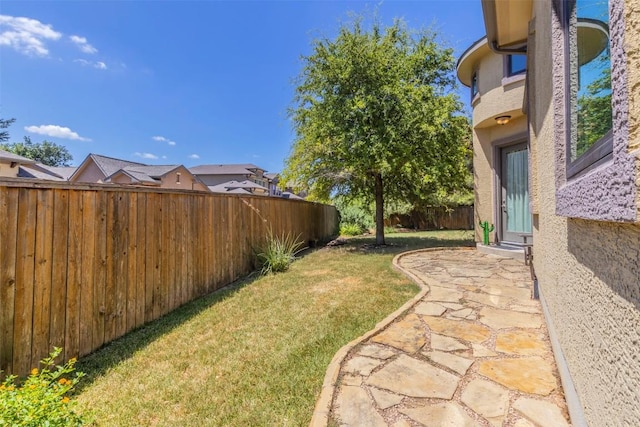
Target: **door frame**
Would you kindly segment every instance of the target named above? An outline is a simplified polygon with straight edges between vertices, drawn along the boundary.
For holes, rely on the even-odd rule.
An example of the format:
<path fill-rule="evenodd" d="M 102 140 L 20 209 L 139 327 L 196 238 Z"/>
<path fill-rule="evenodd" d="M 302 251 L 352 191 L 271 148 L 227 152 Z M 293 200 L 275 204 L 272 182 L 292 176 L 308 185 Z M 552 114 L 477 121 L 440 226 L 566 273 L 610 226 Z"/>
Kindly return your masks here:
<path fill-rule="evenodd" d="M 492 143 L 493 149 L 493 175 L 494 173 L 493 209 L 495 229 L 496 243 L 500 243 L 504 240 L 503 231 L 503 219 L 501 203 L 502 195 L 502 149 L 521 144 L 526 144 L 528 153 L 530 153 L 530 144 L 527 132 L 520 132 L 508 137 L 496 140 Z M 524 242 L 513 242 L 509 241 L 508 244 L 517 245 L 522 245 Z"/>

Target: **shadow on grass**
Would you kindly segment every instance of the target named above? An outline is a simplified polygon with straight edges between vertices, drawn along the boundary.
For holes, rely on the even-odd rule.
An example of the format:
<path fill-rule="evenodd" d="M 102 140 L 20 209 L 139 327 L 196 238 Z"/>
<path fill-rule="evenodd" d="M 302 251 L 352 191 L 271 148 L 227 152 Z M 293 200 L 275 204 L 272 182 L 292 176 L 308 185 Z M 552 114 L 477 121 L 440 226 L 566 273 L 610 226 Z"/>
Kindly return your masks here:
<path fill-rule="evenodd" d="M 237 292 L 243 288 L 250 285 L 261 277 L 255 272 L 207 295 L 187 303 L 156 320 L 144 325 L 109 343 L 89 355 L 85 356 L 77 362 L 76 367 L 77 371 L 82 372 L 86 375 L 74 390 L 74 394 L 79 394 L 85 388 L 92 384 L 94 380 L 122 362 L 130 358 L 137 352 L 169 332 L 187 322 L 202 312 L 231 297 Z"/>
<path fill-rule="evenodd" d="M 460 238 L 453 238 L 445 232 L 440 232 L 442 237 L 435 236 L 430 233 L 392 233 L 385 236 L 386 246 L 375 246 L 375 236 L 358 237 L 350 238 L 345 246 L 347 251 L 364 255 L 375 254 L 389 254 L 393 255 L 412 250 L 428 248 L 445 247 L 471 247 L 475 246 L 472 232 L 460 232 Z"/>

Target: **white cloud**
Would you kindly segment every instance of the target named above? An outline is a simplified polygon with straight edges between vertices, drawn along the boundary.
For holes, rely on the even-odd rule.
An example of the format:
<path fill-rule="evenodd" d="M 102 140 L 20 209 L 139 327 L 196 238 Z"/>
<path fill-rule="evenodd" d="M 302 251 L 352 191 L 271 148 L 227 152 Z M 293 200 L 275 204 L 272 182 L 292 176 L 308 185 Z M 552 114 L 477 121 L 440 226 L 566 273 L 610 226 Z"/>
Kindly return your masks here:
<path fill-rule="evenodd" d="M 99 69 L 105 70 L 109 67 L 103 62 L 99 61 L 94 62 L 83 59 L 74 59 L 76 60 L 72 61 L 80 64 L 84 66 L 88 66 Z"/>
<path fill-rule="evenodd" d="M 176 142 L 162 136 L 154 136 L 151 138 L 155 141 L 160 142 L 165 142 L 169 145 L 171 146 L 175 146 L 176 144 Z"/>
<path fill-rule="evenodd" d="M 82 137 L 77 133 L 71 130 L 70 128 L 56 125 L 45 125 L 35 126 L 33 125 L 24 127 L 24 130 L 28 132 L 47 136 L 52 137 L 66 139 L 84 141 L 91 141 L 91 139 Z"/>
<path fill-rule="evenodd" d="M 84 37 L 79 36 L 75 35 L 70 35 L 69 38 L 82 52 L 89 54 L 94 54 L 98 52 L 98 51 L 95 47 L 88 43 L 86 38 Z"/>
<path fill-rule="evenodd" d="M 5 15 L 0 15 L 0 45 L 8 46 L 23 54 L 31 56 L 48 56 L 49 52 L 45 44 L 46 41 L 60 39 L 62 34 L 54 30 L 51 25 L 44 24 L 38 20 L 22 17 L 16 17 Z"/>
<path fill-rule="evenodd" d="M 167 157 L 168 156 L 164 155 L 163 154 L 162 159 L 167 159 Z"/>
<path fill-rule="evenodd" d="M 151 153 L 141 152 L 135 152 L 134 155 L 138 157 L 140 157 L 144 159 L 158 159 L 158 156 Z"/>
<path fill-rule="evenodd" d="M 193 159 L 198 159 L 201 157 L 197 154 L 192 154 L 188 156 L 188 158 Z"/>

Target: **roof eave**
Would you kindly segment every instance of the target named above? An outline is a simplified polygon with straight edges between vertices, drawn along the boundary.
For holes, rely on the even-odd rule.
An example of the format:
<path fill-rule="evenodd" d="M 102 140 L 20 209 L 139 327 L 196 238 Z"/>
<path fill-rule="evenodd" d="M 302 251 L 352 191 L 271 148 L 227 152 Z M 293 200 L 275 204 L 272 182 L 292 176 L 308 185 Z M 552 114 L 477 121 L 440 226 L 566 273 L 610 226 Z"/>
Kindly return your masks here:
<path fill-rule="evenodd" d="M 488 44 L 493 51 L 500 54 L 519 54 L 526 53 L 526 49 L 528 33 L 528 24 L 532 16 L 532 12 L 533 0 L 481 0 Z"/>

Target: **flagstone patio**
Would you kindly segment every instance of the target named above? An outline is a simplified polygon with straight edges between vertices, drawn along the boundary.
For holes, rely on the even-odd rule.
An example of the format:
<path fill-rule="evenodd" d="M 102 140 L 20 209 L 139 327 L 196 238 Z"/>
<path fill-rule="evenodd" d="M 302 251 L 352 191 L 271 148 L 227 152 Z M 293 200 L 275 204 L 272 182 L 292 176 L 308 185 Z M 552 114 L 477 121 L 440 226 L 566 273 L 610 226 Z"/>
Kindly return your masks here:
<path fill-rule="evenodd" d="M 410 251 L 395 258 L 394 265 L 424 287 L 419 295 L 364 336 L 343 348 L 336 356 L 328 369 L 322 394 L 316 406 L 311 426 L 339 425 L 344 426 L 570 426 L 566 405 L 539 301 L 531 299 L 532 285 L 528 269 L 522 261 L 480 253 L 471 249 Z"/>

